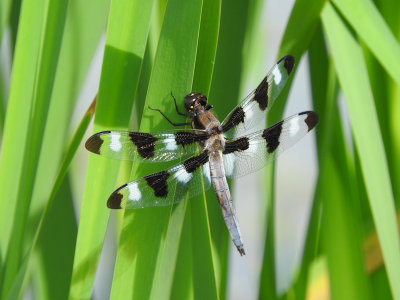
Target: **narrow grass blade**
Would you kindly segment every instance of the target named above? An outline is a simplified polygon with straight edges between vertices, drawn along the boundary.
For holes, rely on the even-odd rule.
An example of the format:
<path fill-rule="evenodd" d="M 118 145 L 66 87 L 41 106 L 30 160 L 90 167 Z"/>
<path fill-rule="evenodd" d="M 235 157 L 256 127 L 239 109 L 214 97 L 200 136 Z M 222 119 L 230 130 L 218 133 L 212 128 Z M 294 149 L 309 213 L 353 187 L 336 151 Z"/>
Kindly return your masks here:
<path fill-rule="evenodd" d="M 367 63 L 368 71 L 377 111 L 382 135 L 386 152 L 388 157 L 389 167 L 395 201 L 400 198 L 400 160 L 398 154 L 400 151 L 400 122 L 398 116 L 400 112 L 399 98 L 400 84 L 396 83 L 385 70 L 374 54 L 365 43 L 363 43 L 364 55 Z M 400 37 L 400 20 L 397 13 L 400 9 L 400 2 L 391 0 L 389 1 L 378 1 L 376 4 L 391 31 L 398 41 Z"/>
<path fill-rule="evenodd" d="M 213 73 L 219 33 L 221 12 L 221 1 L 203 0 L 201 20 L 197 52 L 196 55 L 196 61 L 193 82 L 192 90 L 200 92 L 208 95 L 210 90 Z"/>
<path fill-rule="evenodd" d="M 18 35 L 19 25 L 20 13 L 22 9 L 22 0 L 15 0 L 17 1 L 12 1 L 12 4 L 9 19 L 10 39 L 11 56 L 13 57 L 14 52 L 16 47 L 17 35 Z"/>
<path fill-rule="evenodd" d="M 393 35 L 379 12 L 374 5 L 372 1 L 366 0 L 356 0 L 352 1 L 338 0 L 334 0 L 333 2 L 358 34 L 387 71 L 398 84 L 400 84 L 400 60 L 398 59 L 400 56 L 400 44 Z"/>
<path fill-rule="evenodd" d="M 171 293 L 170 299 L 194 299 L 193 276 L 193 266 L 192 243 L 191 238 L 192 236 L 191 227 L 192 229 L 191 214 L 187 213 L 184 220 L 182 233 L 180 246 L 178 255 L 179 259 L 178 258 L 177 264 L 174 275 L 174 280 Z"/>
<path fill-rule="evenodd" d="M 12 4 L 13 1 L 9 0 L 5 0 L 0 2 L 0 42 L 2 41 L 4 32 L 8 24 L 9 18 L 10 13 Z"/>
<path fill-rule="evenodd" d="M 176 268 L 178 249 L 184 215 L 180 209 L 184 208 L 181 203 L 171 211 L 171 207 L 149 208 L 132 211 L 125 211 L 124 222 L 118 250 L 111 295 L 111 299 L 144 299 L 160 295 L 168 299 L 172 282 L 158 285 L 159 280 L 158 273 L 173 275 Z M 176 0 L 170 0 L 167 4 L 147 94 L 146 103 L 153 107 L 161 109 L 167 116 L 176 116 L 175 108 L 171 103 L 172 99 L 170 95 L 171 90 L 178 100 L 191 90 L 194 73 L 199 32 L 202 1 L 181 2 Z M 164 129 L 167 123 L 162 116 L 146 109 L 141 122 L 140 130 L 144 132 L 153 131 Z M 160 170 L 142 165 L 131 174 L 133 178 Z M 171 249 L 176 249 L 174 253 Z"/>
<path fill-rule="evenodd" d="M 5 120 L 5 116 L 6 104 L 5 100 L 7 96 L 6 97 L 6 92 L 4 86 L 5 86 L 4 82 L 4 78 L 3 74 L 0 74 L 0 140 L 2 139 L 4 127 Z"/>
<path fill-rule="evenodd" d="M 323 11 L 322 19 L 332 53 L 333 59 L 341 87 L 345 96 L 350 118 L 352 129 L 360 159 L 363 175 L 374 220 L 382 247 L 389 279 L 394 297 L 400 296 L 400 287 L 397 283 L 400 279 L 400 243 L 396 223 L 394 203 L 386 159 L 381 137 L 370 86 L 368 81 L 367 72 L 360 47 L 338 16 L 332 6 L 328 4 Z"/>
<path fill-rule="evenodd" d="M 10 287 L 10 285 L 17 273 L 22 255 L 24 233 L 38 163 L 49 105 L 51 97 L 56 69 L 60 50 L 64 27 L 68 1 L 51 2 L 41 8 L 45 10 L 45 22 L 43 27 L 34 87 L 32 97 L 32 109 L 29 122 L 30 126 L 29 134 L 26 137 L 26 142 L 24 150 L 22 169 L 17 190 L 17 199 L 12 231 L 11 237 L 7 252 L 7 262 L 5 267 L 2 294 L 2 298 L 6 295 Z"/>
<path fill-rule="evenodd" d="M 398 117 L 400 113 L 400 95 L 400 84 L 393 80 L 387 79 L 387 84 L 389 97 L 388 111 L 387 111 L 390 127 L 390 143 L 392 146 L 388 152 L 389 162 L 392 172 L 392 184 L 397 208 L 400 201 L 400 156 L 397 154 L 400 153 L 400 120 Z M 398 42 L 400 39 L 400 19 L 397 12 L 400 10 L 400 2 L 395 0 L 386 1 L 380 1 L 379 6 L 386 21 Z"/>
<path fill-rule="evenodd" d="M 3 0 L 5 1 L 0 1 L 0 43 L 3 43 L 3 37 L 6 27 L 8 24 L 9 16 L 12 4 L 12 0 Z M 0 75 L 0 138 L 1 138 L 4 126 L 5 114 L 5 103 L 4 98 L 5 94 L 4 87 L 5 89 L 4 80 L 4 76 L 2 72 Z"/>
<path fill-rule="evenodd" d="M 131 113 L 133 100 L 138 84 L 150 22 L 149 22 L 153 1 L 117 1 L 112 3 L 109 16 L 102 70 L 98 95 L 98 100 L 94 123 L 94 132 L 109 129 L 127 129 Z M 109 210 L 106 206 L 107 198 L 113 190 L 119 164 L 118 162 L 91 155 L 89 159 L 84 193 L 82 203 L 71 285 L 69 299 L 87 299 L 91 297 L 92 286 L 98 261 L 101 251 L 109 216 Z"/>
<path fill-rule="evenodd" d="M 290 16 L 281 44 L 278 57 L 288 54 L 294 55 L 297 65 L 302 54 L 308 47 L 314 35 L 313 34 L 319 22 L 319 17 L 322 10 L 327 1 L 325 0 L 320 0 L 311 2 L 303 0 L 297 0 L 295 3 L 291 12 Z"/>
<path fill-rule="evenodd" d="M 314 109 L 319 114 L 321 122 L 316 129 L 318 150 L 319 164 L 321 167 L 322 158 L 327 150 L 330 149 L 332 142 L 332 130 L 338 121 L 337 116 L 335 124 L 332 124 L 333 117 L 333 113 L 338 113 L 335 104 L 337 100 L 337 81 L 333 66 L 328 60 L 328 55 L 325 43 L 321 23 L 317 28 L 309 48 L 309 64 L 312 94 Z M 300 268 L 296 275 L 294 284 L 287 294 L 294 292 L 297 300 L 306 298 L 307 285 L 309 280 L 309 270 L 313 261 L 316 257 L 319 243 L 321 212 L 322 214 L 322 197 L 315 197 L 311 209 L 303 250 Z M 316 193 L 318 195 L 318 186 Z"/>

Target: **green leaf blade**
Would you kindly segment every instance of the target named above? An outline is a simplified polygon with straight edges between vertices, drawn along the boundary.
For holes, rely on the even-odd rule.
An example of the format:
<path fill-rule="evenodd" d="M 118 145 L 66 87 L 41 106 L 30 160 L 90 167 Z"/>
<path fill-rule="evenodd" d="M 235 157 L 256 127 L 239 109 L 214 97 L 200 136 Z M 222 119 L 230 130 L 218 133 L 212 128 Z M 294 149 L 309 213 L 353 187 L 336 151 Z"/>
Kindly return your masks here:
<path fill-rule="evenodd" d="M 138 85 L 150 21 L 150 17 L 153 1 L 118 1 L 112 3 L 110 10 L 101 78 L 100 82 L 94 126 L 94 132 L 103 130 L 116 129 L 127 129 L 133 104 L 134 95 Z M 118 162 L 91 155 L 89 158 L 86 182 L 82 203 L 76 250 L 69 299 L 75 299 L 90 298 L 95 274 L 106 231 L 110 211 L 106 206 L 107 199 L 115 187 L 115 181 L 119 167 Z M 126 28 L 135 28 L 135 36 L 131 35 Z M 140 12 L 142 17 L 133 18 Z"/>
<path fill-rule="evenodd" d="M 7 262 L 5 267 L 2 293 L 2 297 L 5 297 L 18 271 L 21 262 L 24 233 L 28 215 L 36 174 L 36 170 L 38 165 L 49 105 L 53 88 L 54 79 L 59 57 L 65 22 L 68 0 L 48 3 L 40 8 L 44 10 L 44 27 L 40 28 L 41 34 L 36 73 L 31 99 L 32 103 L 31 115 L 29 121 L 29 133 L 26 137 L 26 141 L 23 156 L 23 160 L 17 195 L 15 212 L 11 237 L 7 252 Z"/>
<path fill-rule="evenodd" d="M 346 18 L 363 40 L 372 52 L 396 82 L 400 85 L 400 60 L 398 59 L 400 56 L 400 46 L 398 42 L 391 32 L 389 28 L 382 17 L 379 12 L 371 1 L 364 1 L 357 0 L 353 1 L 335 0 L 334 3 L 340 10 Z"/>
<path fill-rule="evenodd" d="M 366 67 L 360 47 L 346 28 L 335 12 L 331 5 L 327 5 L 322 16 L 324 26 L 332 51 L 333 59 L 338 75 L 339 81 L 345 96 L 350 118 L 351 125 L 360 159 L 363 175 L 367 190 L 371 208 L 381 244 L 393 295 L 400 295 L 400 287 L 397 283 L 400 279 L 400 244 L 397 229 L 393 195 L 391 190 L 390 181 L 386 159 L 371 90 L 368 80 Z"/>
<path fill-rule="evenodd" d="M 183 222 L 185 214 L 181 213 L 175 214 L 176 207 L 170 220 L 171 207 L 138 210 L 125 212 L 121 237 L 118 250 L 111 295 L 111 299 L 144 299 L 160 295 L 167 298 L 172 286 L 172 281 L 157 284 L 161 279 L 158 274 L 168 274 L 173 275 L 176 267 L 177 251 L 166 257 L 165 249 L 170 254 L 172 249 L 178 249 Z M 180 99 L 191 90 L 194 72 L 199 32 L 202 1 L 181 2 L 174 0 L 170 0 L 167 4 L 147 94 L 145 103 L 152 107 L 161 109 L 168 117 L 176 114 L 170 93 L 172 91 L 176 98 Z M 164 129 L 166 122 L 161 115 L 145 109 L 141 122 L 140 131 L 146 132 Z M 132 179 L 158 170 L 142 165 L 132 173 Z"/>

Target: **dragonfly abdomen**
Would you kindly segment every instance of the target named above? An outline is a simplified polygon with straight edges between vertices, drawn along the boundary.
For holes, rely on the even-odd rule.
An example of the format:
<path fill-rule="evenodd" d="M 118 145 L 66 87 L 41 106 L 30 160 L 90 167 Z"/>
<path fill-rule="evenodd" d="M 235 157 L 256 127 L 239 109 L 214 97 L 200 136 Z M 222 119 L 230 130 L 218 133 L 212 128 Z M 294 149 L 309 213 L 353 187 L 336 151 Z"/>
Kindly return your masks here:
<path fill-rule="evenodd" d="M 238 221 L 236 213 L 225 174 L 224 166 L 222 158 L 222 151 L 216 151 L 209 154 L 210 175 L 212 183 L 218 199 L 224 220 L 229 231 L 233 242 L 241 255 L 245 254 Z"/>

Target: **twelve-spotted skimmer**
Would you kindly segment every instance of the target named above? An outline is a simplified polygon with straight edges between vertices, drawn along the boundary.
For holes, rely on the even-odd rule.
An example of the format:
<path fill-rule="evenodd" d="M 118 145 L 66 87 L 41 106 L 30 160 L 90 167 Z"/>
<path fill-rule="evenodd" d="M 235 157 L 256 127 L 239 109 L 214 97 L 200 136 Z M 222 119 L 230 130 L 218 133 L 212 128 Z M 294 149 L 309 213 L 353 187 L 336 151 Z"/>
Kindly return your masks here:
<path fill-rule="evenodd" d="M 85 145 L 89 151 L 111 158 L 122 160 L 133 160 L 137 157 L 144 162 L 163 162 L 185 158 L 182 162 L 162 171 L 142 177 L 121 186 L 110 195 L 107 204 L 109 208 L 116 209 L 124 208 L 131 209 L 159 206 L 167 206 L 198 194 L 212 184 L 217 196 L 227 228 L 236 247 L 241 255 L 245 253 L 235 210 L 226 177 L 239 177 L 262 168 L 277 155 L 294 144 L 315 127 L 319 120 L 318 114 L 309 110 L 289 117 L 266 129 L 249 133 L 247 132 L 261 121 L 285 85 L 294 65 L 295 60 L 290 54 L 281 58 L 253 92 L 249 95 L 220 123 L 211 110 L 212 106 L 207 104 L 206 95 L 192 92 L 185 97 L 184 105 L 187 112 L 181 113 L 173 96 L 177 113 L 190 119 L 188 123 L 173 123 L 161 111 L 156 109 L 174 126 L 191 125 L 193 129 L 169 130 L 151 133 L 119 131 L 104 131 L 95 134 L 88 139 Z"/>

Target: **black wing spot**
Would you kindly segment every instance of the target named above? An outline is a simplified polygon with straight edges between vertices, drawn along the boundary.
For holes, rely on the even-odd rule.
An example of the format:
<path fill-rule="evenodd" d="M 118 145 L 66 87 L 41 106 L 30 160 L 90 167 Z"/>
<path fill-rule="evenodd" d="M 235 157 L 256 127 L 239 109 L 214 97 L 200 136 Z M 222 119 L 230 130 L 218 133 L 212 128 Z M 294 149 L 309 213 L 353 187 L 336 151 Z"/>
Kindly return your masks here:
<path fill-rule="evenodd" d="M 107 207 L 111 209 L 120 209 L 122 208 L 121 203 L 123 196 L 123 195 L 119 193 L 119 191 L 127 186 L 127 184 L 124 184 L 124 185 L 120 187 L 115 191 L 111 194 L 107 202 Z"/>
<path fill-rule="evenodd" d="M 224 152 L 223 150 L 223 154 L 228 154 L 237 151 L 243 151 L 248 149 L 249 147 L 249 140 L 247 137 L 243 137 L 229 142 L 226 142 Z"/>
<path fill-rule="evenodd" d="M 109 134 L 112 132 L 110 131 L 102 131 L 104 132 L 99 132 L 95 134 L 88 139 L 85 144 L 85 148 L 90 151 L 96 154 L 100 154 L 100 150 L 102 145 L 104 141 L 105 140 L 101 139 L 100 135 L 105 134 Z"/>
<path fill-rule="evenodd" d="M 266 76 L 258 86 L 255 91 L 253 99 L 254 100 L 259 104 L 259 107 L 261 111 L 265 111 L 265 110 L 268 106 L 268 83 L 267 78 Z"/>
<path fill-rule="evenodd" d="M 132 142 L 137 148 L 137 150 L 140 156 L 146 159 L 148 159 L 154 157 L 155 143 L 158 139 L 148 133 L 134 132 L 130 132 L 129 135 Z"/>
<path fill-rule="evenodd" d="M 308 128 L 308 131 L 312 130 L 316 125 L 319 121 L 319 117 L 317 113 L 310 111 L 306 111 L 308 112 L 303 112 L 298 115 L 300 115 L 307 114 L 307 118 L 303 121 L 307 124 Z"/>
<path fill-rule="evenodd" d="M 192 173 L 193 172 L 198 168 L 208 162 L 209 158 L 208 153 L 208 151 L 205 151 L 200 154 L 196 156 L 190 158 L 184 161 L 184 165 L 185 169 L 188 173 Z"/>
<path fill-rule="evenodd" d="M 282 62 L 283 59 L 284 61 L 284 67 L 287 71 L 287 72 L 289 76 L 294 66 L 295 62 L 295 58 L 291 55 L 287 55 L 283 57 L 276 63 L 278 64 Z"/>
<path fill-rule="evenodd" d="M 209 136 L 208 134 L 198 134 L 191 132 L 184 131 L 180 131 L 175 133 L 175 140 L 177 145 L 182 145 L 183 147 L 186 145 L 206 140 Z"/>
<path fill-rule="evenodd" d="M 149 175 L 143 177 L 146 181 L 149 187 L 151 187 L 154 191 L 154 195 L 157 197 L 162 198 L 166 198 L 168 194 L 168 189 L 167 180 L 170 175 L 167 171 L 162 171 Z"/>
<path fill-rule="evenodd" d="M 280 121 L 280 122 L 264 130 L 262 137 L 266 140 L 267 144 L 267 152 L 270 153 L 274 152 L 279 145 L 280 144 L 279 140 L 282 129 L 282 127 L 283 121 Z"/>
<path fill-rule="evenodd" d="M 240 106 L 239 106 L 232 112 L 228 121 L 224 124 L 222 128 L 222 132 L 226 132 L 230 130 L 233 127 L 239 124 L 244 122 L 245 114 L 245 113 L 242 107 Z"/>

